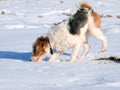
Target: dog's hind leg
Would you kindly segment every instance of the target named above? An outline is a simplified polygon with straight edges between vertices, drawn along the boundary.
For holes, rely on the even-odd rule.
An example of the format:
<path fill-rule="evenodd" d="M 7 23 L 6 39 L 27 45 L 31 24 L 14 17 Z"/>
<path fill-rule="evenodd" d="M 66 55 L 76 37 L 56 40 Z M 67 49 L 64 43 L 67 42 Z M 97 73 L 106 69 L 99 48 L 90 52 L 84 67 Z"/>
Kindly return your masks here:
<path fill-rule="evenodd" d="M 89 36 L 87 32 L 85 35 L 84 48 L 84 52 L 81 56 L 80 59 L 84 59 L 88 53 L 90 49 L 90 47 L 88 43 L 88 36 Z"/>
<path fill-rule="evenodd" d="M 90 34 L 91 34 L 98 39 L 102 41 L 102 52 L 106 51 L 107 47 L 107 40 L 106 35 L 105 37 L 103 33 L 100 29 L 96 28 L 93 28 L 95 29 L 90 30 Z"/>
<path fill-rule="evenodd" d="M 84 46 L 84 53 L 81 55 L 80 59 L 84 59 L 88 53 L 90 49 L 90 47 L 87 41 L 86 43 L 85 41 Z"/>

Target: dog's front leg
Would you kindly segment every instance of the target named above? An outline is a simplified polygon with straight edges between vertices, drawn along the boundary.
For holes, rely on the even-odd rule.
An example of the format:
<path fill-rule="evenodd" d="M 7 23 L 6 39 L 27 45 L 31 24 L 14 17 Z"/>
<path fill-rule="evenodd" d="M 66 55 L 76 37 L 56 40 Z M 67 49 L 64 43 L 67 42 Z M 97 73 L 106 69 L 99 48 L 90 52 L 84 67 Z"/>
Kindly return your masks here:
<path fill-rule="evenodd" d="M 73 62 L 75 61 L 80 48 L 82 44 L 83 43 L 80 43 L 76 44 L 73 48 L 72 55 L 71 53 L 70 61 Z"/>
<path fill-rule="evenodd" d="M 90 47 L 88 43 L 88 33 L 85 34 L 85 35 L 84 48 L 84 52 L 81 56 L 80 59 L 84 59 L 88 53 L 90 49 Z"/>
<path fill-rule="evenodd" d="M 84 46 L 84 53 L 81 55 L 80 59 L 84 59 L 88 53 L 90 49 L 90 47 L 87 41 L 86 43 L 85 41 Z"/>
<path fill-rule="evenodd" d="M 60 51 L 55 52 L 51 57 L 50 56 L 49 62 L 53 62 L 54 61 L 60 56 L 62 52 Z"/>

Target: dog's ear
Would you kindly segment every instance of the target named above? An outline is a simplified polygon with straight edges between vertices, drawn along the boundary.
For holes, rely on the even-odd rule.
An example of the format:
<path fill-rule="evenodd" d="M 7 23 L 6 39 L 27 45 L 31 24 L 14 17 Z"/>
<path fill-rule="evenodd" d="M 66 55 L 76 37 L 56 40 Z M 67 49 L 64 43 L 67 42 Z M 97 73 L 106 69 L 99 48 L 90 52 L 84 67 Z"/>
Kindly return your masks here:
<path fill-rule="evenodd" d="M 40 51 L 44 51 L 47 46 L 47 41 L 46 43 L 45 37 L 41 36 L 42 37 L 38 37 L 33 45 L 33 52 L 36 56 Z"/>
<path fill-rule="evenodd" d="M 33 55 L 37 55 L 37 53 L 39 49 L 39 48 L 36 42 L 35 42 L 32 47 L 33 47 Z"/>
<path fill-rule="evenodd" d="M 45 49 L 47 46 L 47 41 L 42 41 L 41 44 L 41 48 Z"/>
<path fill-rule="evenodd" d="M 90 5 L 86 2 L 80 2 L 79 4 L 79 8 L 87 8 L 90 12 L 91 13 L 95 12 L 94 11 Z"/>
<path fill-rule="evenodd" d="M 89 10 L 93 8 L 86 2 L 80 2 L 79 5 L 80 8 L 88 8 Z"/>
<path fill-rule="evenodd" d="M 40 42 L 45 40 L 46 39 L 42 36 L 37 38 L 36 42 Z"/>

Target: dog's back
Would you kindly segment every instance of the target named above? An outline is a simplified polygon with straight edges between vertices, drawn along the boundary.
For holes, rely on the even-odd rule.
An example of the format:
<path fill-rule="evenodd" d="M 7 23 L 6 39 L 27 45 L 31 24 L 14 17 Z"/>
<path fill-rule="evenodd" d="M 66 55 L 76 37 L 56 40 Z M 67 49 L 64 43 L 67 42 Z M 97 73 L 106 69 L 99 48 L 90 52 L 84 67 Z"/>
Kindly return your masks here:
<path fill-rule="evenodd" d="M 69 28 L 68 21 L 68 20 L 61 23 L 56 26 L 49 32 L 48 36 L 51 42 L 52 46 L 58 50 L 62 51 L 61 50 L 63 51 L 69 48 L 79 41 L 78 38 L 80 38 L 80 35 L 73 35 L 69 32 Z"/>
<path fill-rule="evenodd" d="M 100 15 L 93 11 L 92 14 L 93 19 L 94 21 L 95 27 L 99 28 L 100 30 L 101 28 L 101 19 Z"/>
<path fill-rule="evenodd" d="M 76 14 L 74 14 L 72 19 L 69 20 L 69 28 L 70 26 L 69 30 L 71 34 L 75 35 L 76 34 L 80 34 L 80 29 L 84 27 L 87 22 L 88 18 L 87 14 L 89 13 L 83 9 L 80 10 L 78 10 Z"/>
<path fill-rule="evenodd" d="M 73 17 L 57 25 L 51 30 L 49 32 L 47 36 L 43 37 L 44 41 L 47 42 L 47 47 L 44 47 L 43 43 L 41 46 L 39 44 L 34 48 L 37 48 L 37 46 L 41 47 L 42 47 L 42 48 L 45 52 L 42 56 L 40 52 L 40 56 L 35 57 L 37 56 L 32 57 L 32 61 L 41 60 L 42 60 L 42 57 L 47 54 L 46 50 L 50 51 L 52 47 L 53 48 L 57 50 L 56 51 L 51 57 L 49 61 L 53 61 L 62 53 L 66 50 L 70 48 L 74 48 L 73 49 L 70 60 L 72 61 L 76 60 L 77 52 L 78 54 L 79 49 L 84 41 L 85 41 L 85 34 L 88 28 L 87 17 L 87 12 L 83 10 L 82 12 L 80 11 L 79 11 L 74 15 L 73 16 Z M 74 26 L 75 24 L 75 28 Z M 47 37 L 47 41 L 46 39 Z"/>
<path fill-rule="evenodd" d="M 84 9 L 82 9 L 78 10 L 70 19 L 64 21 L 53 28 L 49 33 L 49 37 L 53 45 L 53 47 L 57 48 L 58 50 L 58 48 L 62 49 L 72 47 L 78 42 L 80 42 L 80 39 L 84 41 L 84 38 L 81 36 L 87 31 L 88 23 L 87 24 L 88 18 L 88 11 Z"/>

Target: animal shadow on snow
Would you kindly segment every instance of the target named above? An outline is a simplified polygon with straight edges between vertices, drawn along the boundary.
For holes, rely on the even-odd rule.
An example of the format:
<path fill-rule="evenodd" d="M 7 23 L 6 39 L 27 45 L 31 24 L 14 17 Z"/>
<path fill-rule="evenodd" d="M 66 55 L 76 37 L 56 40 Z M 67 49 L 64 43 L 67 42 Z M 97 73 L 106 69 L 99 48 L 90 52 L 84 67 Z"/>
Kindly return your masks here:
<path fill-rule="evenodd" d="M 6 51 L 0 51 L 0 58 L 9 59 L 21 60 L 27 62 L 31 61 L 30 60 L 30 57 L 32 53 L 30 52 L 22 52 L 24 53 L 20 52 L 16 52 Z"/>
<path fill-rule="evenodd" d="M 19 60 L 27 62 L 31 61 L 30 60 L 30 58 L 32 54 L 32 52 L 19 52 L 5 51 L 0 51 L 0 58 L 7 59 Z M 45 57 L 43 61 L 48 61 L 50 57 Z M 71 56 L 70 55 L 69 53 L 63 53 L 63 55 L 67 56 Z"/>

